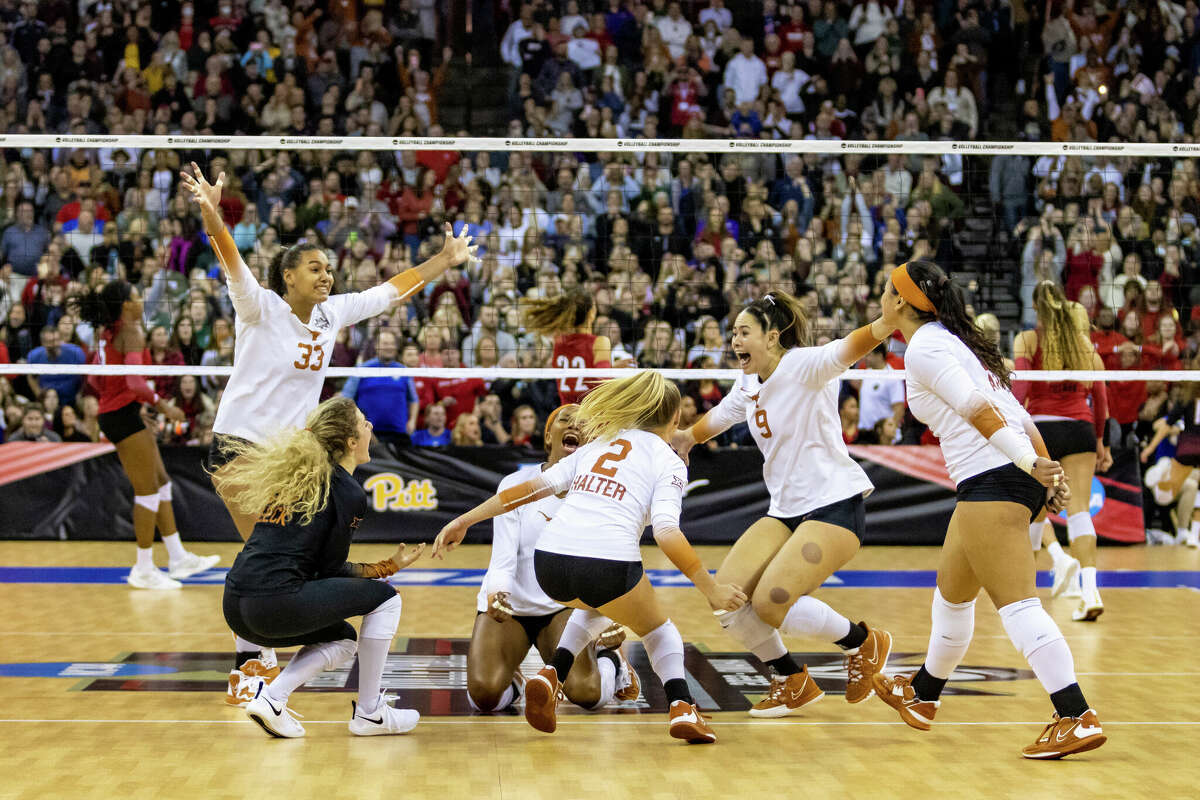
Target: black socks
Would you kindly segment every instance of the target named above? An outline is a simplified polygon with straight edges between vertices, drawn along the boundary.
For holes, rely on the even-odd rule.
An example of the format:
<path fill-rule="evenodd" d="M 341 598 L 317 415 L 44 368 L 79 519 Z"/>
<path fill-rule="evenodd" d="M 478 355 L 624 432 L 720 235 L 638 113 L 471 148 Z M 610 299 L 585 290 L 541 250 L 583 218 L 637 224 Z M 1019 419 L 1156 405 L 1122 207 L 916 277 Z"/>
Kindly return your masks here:
<path fill-rule="evenodd" d="M 937 701 L 947 681 L 930 675 L 923 664 L 912 680 L 911 684 L 918 699 L 925 701 Z"/>
<path fill-rule="evenodd" d="M 555 670 L 560 684 L 564 682 L 572 666 L 575 659 L 575 655 L 565 648 L 558 647 L 552 659 L 550 664 Z"/>
<path fill-rule="evenodd" d="M 1072 717 L 1081 717 L 1089 707 L 1077 682 L 1073 683 L 1068 686 L 1051 694 L 1050 697 L 1059 716 L 1063 718 Z"/>
<path fill-rule="evenodd" d="M 801 672 L 802 668 L 795 662 L 790 653 L 785 653 L 783 656 L 766 662 L 777 674 L 785 677 Z"/>
<path fill-rule="evenodd" d="M 681 700 L 690 704 L 694 703 L 693 699 L 690 693 L 686 680 L 681 678 L 667 680 L 664 684 L 664 687 L 668 702 L 670 704 Z"/>
<path fill-rule="evenodd" d="M 869 633 L 863 625 L 856 623 L 851 623 L 850 632 L 844 637 L 834 643 L 839 647 L 844 650 L 854 649 L 860 647 L 865 641 Z"/>
<path fill-rule="evenodd" d="M 260 655 L 260 651 L 257 650 L 253 651 L 237 651 L 235 654 L 235 668 L 239 669 L 248 661 L 254 659 L 258 659 Z"/>

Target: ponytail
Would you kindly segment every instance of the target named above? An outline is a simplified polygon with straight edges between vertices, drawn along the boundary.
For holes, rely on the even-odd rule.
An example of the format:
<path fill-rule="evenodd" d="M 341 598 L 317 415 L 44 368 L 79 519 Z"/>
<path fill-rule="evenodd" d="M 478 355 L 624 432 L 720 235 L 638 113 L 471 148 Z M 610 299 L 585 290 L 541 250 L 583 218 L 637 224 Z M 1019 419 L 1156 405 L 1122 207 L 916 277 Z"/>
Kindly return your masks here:
<path fill-rule="evenodd" d="M 285 522 L 297 515 L 305 526 L 327 505 L 329 487 L 335 463 L 348 452 L 348 440 L 357 434 L 357 407 L 351 399 L 336 396 L 322 403 L 307 416 L 305 428 L 285 430 L 261 445 L 232 438 L 221 445 L 231 459 L 212 474 L 214 485 L 222 499 L 240 512 L 260 518 L 265 516 Z"/>
<path fill-rule="evenodd" d="M 1045 370 L 1080 370 L 1089 369 L 1091 365 L 1091 350 L 1084 348 L 1083 341 L 1088 335 L 1087 328 L 1079 326 L 1075 307 L 1079 304 L 1068 302 L 1062 289 L 1056 282 L 1045 280 L 1038 283 L 1034 291 L 1033 298 L 1038 320 L 1044 334 L 1042 363 Z M 1086 311 L 1082 314 L 1086 320 Z"/>
<path fill-rule="evenodd" d="M 681 395 L 677 386 L 656 371 L 646 370 L 630 377 L 606 381 L 585 396 L 577 414 L 584 440 L 589 441 L 597 439 L 608 440 L 621 431 L 631 429 L 654 430 L 673 420 L 681 405 Z"/>
<path fill-rule="evenodd" d="M 573 290 L 556 297 L 523 301 L 522 306 L 522 320 L 527 330 L 549 336 L 570 333 L 585 324 L 588 316 L 595 304 L 592 295 L 580 290 Z"/>
<path fill-rule="evenodd" d="M 744 310 L 756 319 L 764 332 L 775 330 L 780 332 L 780 344 L 785 350 L 810 344 L 811 336 L 808 319 L 798 299 L 788 293 L 780 291 L 770 291 L 761 298 L 749 304 Z"/>
<path fill-rule="evenodd" d="M 1006 389 L 1011 389 L 1011 376 L 997 346 L 988 339 L 967 314 L 965 301 L 961 289 L 933 262 L 921 260 L 908 262 L 897 269 L 906 269 L 915 286 L 933 305 L 933 311 L 924 311 L 909 303 L 913 313 L 922 321 L 937 321 L 962 341 L 988 371 L 993 374 Z"/>
<path fill-rule="evenodd" d="M 118 278 L 99 286 L 93 286 L 73 301 L 79 318 L 88 323 L 97 331 L 111 327 L 121 318 L 124 305 L 130 298 L 132 293 L 132 284 Z"/>
<path fill-rule="evenodd" d="M 270 262 L 268 273 L 268 280 L 269 288 L 281 297 L 286 296 L 286 285 L 284 279 L 284 272 L 295 268 L 299 263 L 304 253 L 312 251 L 322 251 L 323 247 L 311 242 L 303 242 L 277 252 Z"/>

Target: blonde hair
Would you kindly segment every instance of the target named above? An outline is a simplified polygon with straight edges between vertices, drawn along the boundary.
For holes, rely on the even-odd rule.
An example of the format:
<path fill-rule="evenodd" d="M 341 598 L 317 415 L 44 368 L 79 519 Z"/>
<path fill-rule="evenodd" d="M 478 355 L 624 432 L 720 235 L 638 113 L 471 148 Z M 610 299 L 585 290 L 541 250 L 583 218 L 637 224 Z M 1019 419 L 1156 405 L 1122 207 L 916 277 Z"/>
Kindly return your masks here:
<path fill-rule="evenodd" d="M 474 420 L 478 423 L 479 417 L 473 413 L 463 413 L 457 417 L 455 427 L 451 434 L 451 440 L 453 445 L 458 446 L 475 446 L 483 443 L 480 441 L 474 441 L 468 440 L 466 430 L 467 426 L 463 424 L 469 420 Z"/>
<path fill-rule="evenodd" d="M 588 315 L 594 306 L 594 300 L 591 295 L 579 289 L 552 298 L 525 300 L 522 304 L 522 315 L 523 323 L 528 330 L 550 336 L 572 333 L 586 322 Z"/>
<path fill-rule="evenodd" d="M 287 430 L 260 444 L 232 439 L 220 446 L 232 458 L 212 474 L 218 495 L 232 507 L 245 514 L 286 522 L 298 515 L 303 526 L 309 524 L 317 513 L 325 508 L 334 466 L 349 450 L 349 438 L 357 436 L 357 407 L 353 401 L 344 397 L 334 397 L 322 403 L 307 416 L 305 428 Z"/>
<path fill-rule="evenodd" d="M 610 439 L 620 431 L 630 429 L 653 430 L 673 420 L 680 407 L 681 397 L 678 387 L 654 370 L 646 370 L 630 377 L 606 381 L 586 395 L 581 404 L 578 416 L 585 441 Z"/>
<path fill-rule="evenodd" d="M 1091 367 L 1090 349 L 1083 347 L 1088 335 L 1087 326 L 1081 326 L 1073 307 L 1079 304 L 1068 302 L 1062 288 L 1056 283 L 1047 280 L 1039 283 L 1035 288 L 1034 299 L 1038 320 L 1044 334 L 1042 364 L 1044 370 L 1083 370 Z"/>

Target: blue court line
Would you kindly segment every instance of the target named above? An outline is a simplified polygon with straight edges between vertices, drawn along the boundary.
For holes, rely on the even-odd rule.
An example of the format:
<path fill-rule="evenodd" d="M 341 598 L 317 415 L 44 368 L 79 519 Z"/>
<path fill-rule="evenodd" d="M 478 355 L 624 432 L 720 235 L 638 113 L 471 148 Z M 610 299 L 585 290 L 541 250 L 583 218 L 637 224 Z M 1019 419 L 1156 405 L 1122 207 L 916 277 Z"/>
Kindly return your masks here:
<path fill-rule="evenodd" d="M 129 567 L 0 566 L 0 584 L 123 584 L 129 572 Z M 937 574 L 932 570 L 845 570 L 838 572 L 826 582 L 825 587 L 864 588 L 933 588 Z M 1097 572 L 1098 586 L 1110 588 L 1190 588 L 1200 590 L 1200 571 L 1105 570 Z M 402 586 L 479 586 L 486 571 L 481 569 L 412 568 L 393 575 L 389 582 Z M 646 569 L 651 581 L 656 586 L 686 586 L 691 583 L 679 571 L 666 569 Z M 213 569 L 184 580 L 187 585 L 218 585 L 224 582 L 227 569 Z M 1050 572 L 1038 572 L 1038 587 L 1049 588 L 1051 584 Z"/>

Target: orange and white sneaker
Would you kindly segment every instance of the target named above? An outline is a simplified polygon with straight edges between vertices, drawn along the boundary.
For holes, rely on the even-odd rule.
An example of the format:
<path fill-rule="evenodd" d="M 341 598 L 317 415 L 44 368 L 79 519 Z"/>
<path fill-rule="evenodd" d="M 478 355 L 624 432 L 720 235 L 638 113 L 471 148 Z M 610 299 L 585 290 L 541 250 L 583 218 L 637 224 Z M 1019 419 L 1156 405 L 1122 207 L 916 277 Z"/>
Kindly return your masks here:
<path fill-rule="evenodd" d="M 924 731 L 930 730 L 933 719 L 941 701 L 926 701 L 918 699 L 911 685 L 912 676 L 901 676 L 889 677 L 882 673 L 877 673 L 871 679 L 875 693 L 886 703 L 899 712 L 901 719 L 911 727 Z"/>
<path fill-rule="evenodd" d="M 552 734 L 556 729 L 556 711 L 561 692 L 556 670 L 551 666 L 547 665 L 525 683 L 525 716 L 530 725 L 537 730 Z"/>
<path fill-rule="evenodd" d="M 270 683 L 280 674 L 281 669 L 273 659 L 269 660 L 262 658 L 258 659 L 251 659 L 243 663 L 239 669 L 247 676 L 262 678 L 265 683 Z"/>
<path fill-rule="evenodd" d="M 845 664 L 848 676 L 844 698 L 850 703 L 858 703 L 869 698 L 875 692 L 870 679 L 885 668 L 892 645 L 892 637 L 889 632 L 871 628 L 864 622 L 859 622 L 861 626 L 867 629 L 868 637 L 854 654 L 846 653 Z"/>
<path fill-rule="evenodd" d="M 1052 760 L 1098 748 L 1106 742 L 1108 738 L 1104 735 L 1095 710 L 1088 709 L 1081 717 L 1070 717 L 1062 718 L 1056 713 L 1051 723 L 1047 725 L 1035 743 L 1022 748 L 1022 756 L 1032 759 Z"/>
<path fill-rule="evenodd" d="M 599 650 L 609 649 L 616 650 L 623 644 L 627 637 L 627 632 L 623 625 L 614 622 L 600 634 L 595 641 L 596 647 Z"/>
<path fill-rule="evenodd" d="M 640 695 L 640 681 L 637 674 L 621 649 L 617 647 L 614 651 L 617 655 L 620 662 L 620 671 L 617 677 L 619 688 L 614 692 L 613 697 L 615 701 L 636 701 Z"/>
<path fill-rule="evenodd" d="M 257 659 L 250 659 L 242 664 L 240 668 L 232 669 L 229 675 L 225 703 L 233 707 L 244 707 L 255 697 L 259 684 L 269 684 L 281 671 L 277 664 L 268 664 L 265 660 Z"/>
<path fill-rule="evenodd" d="M 697 706 L 682 700 L 677 700 L 671 704 L 669 716 L 669 732 L 671 737 L 685 740 L 691 744 L 715 743 L 716 739 L 715 733 L 699 710 Z"/>
<path fill-rule="evenodd" d="M 759 718 L 773 718 L 780 717 L 796 712 L 805 706 L 820 700 L 825 694 L 811 677 L 806 666 L 800 672 L 786 677 L 775 676 L 772 680 L 770 691 L 765 698 L 748 711 L 751 716 Z"/>

